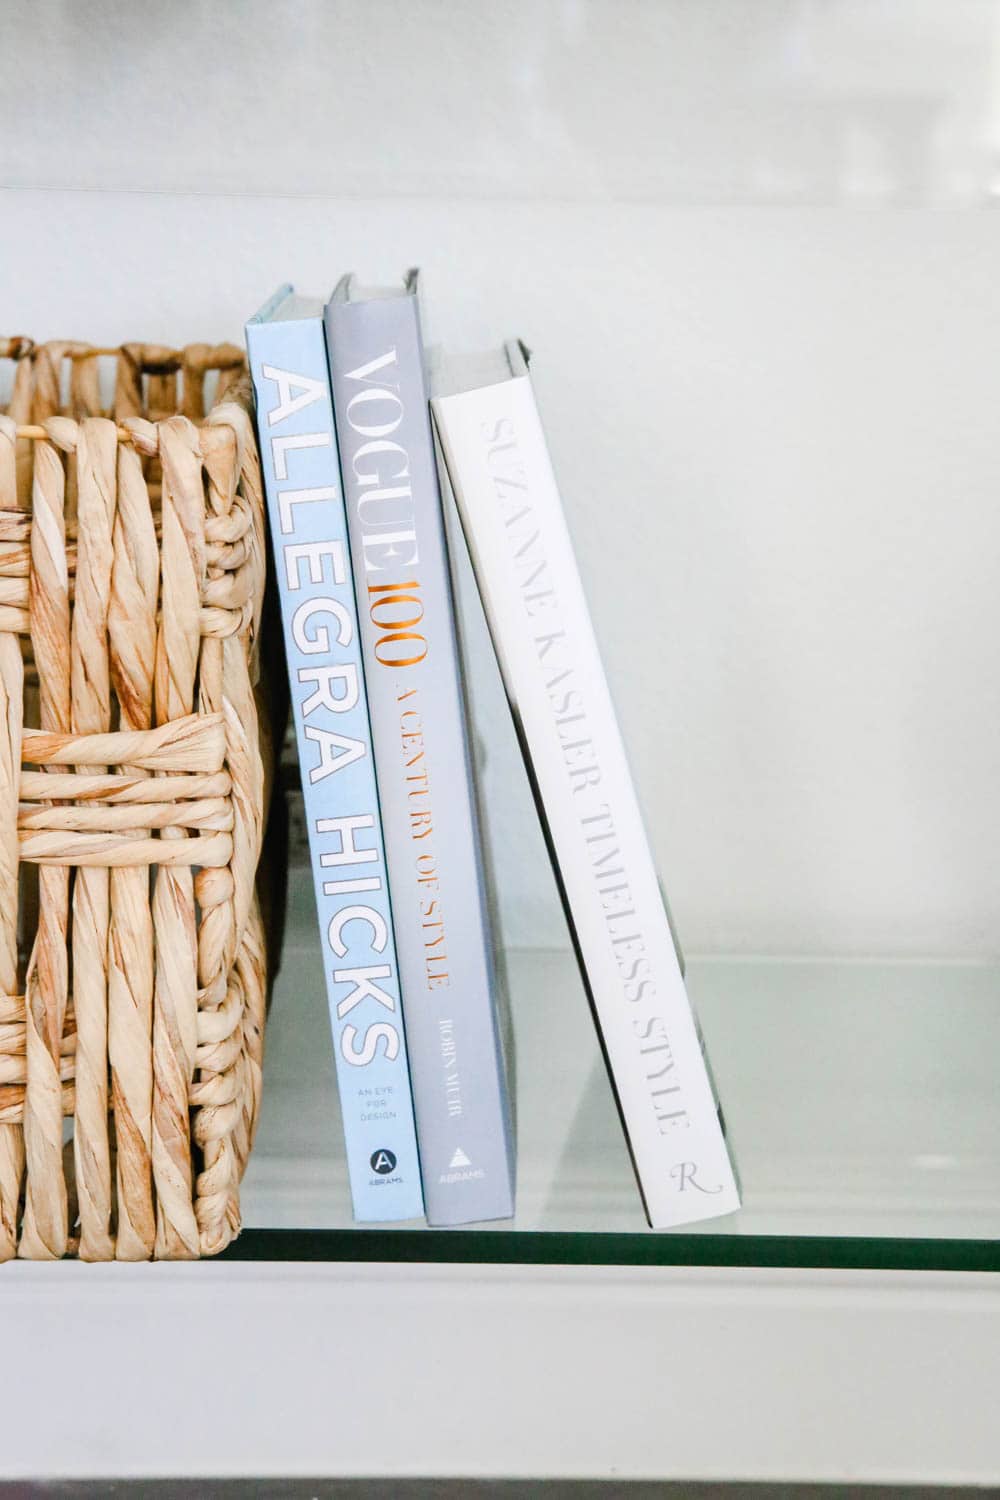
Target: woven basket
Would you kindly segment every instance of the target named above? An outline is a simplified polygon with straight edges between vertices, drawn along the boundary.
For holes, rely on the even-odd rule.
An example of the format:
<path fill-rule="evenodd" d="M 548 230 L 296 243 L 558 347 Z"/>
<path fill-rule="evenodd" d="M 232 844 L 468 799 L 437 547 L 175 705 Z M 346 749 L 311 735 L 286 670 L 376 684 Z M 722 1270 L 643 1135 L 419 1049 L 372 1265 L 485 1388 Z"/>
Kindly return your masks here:
<path fill-rule="evenodd" d="M 0 1258 L 187 1259 L 220 1251 L 239 1230 L 239 1184 L 251 1146 L 259 1106 L 266 981 L 263 933 L 255 885 L 269 781 L 255 692 L 264 568 L 263 507 L 254 434 L 240 387 L 245 361 L 237 348 L 196 346 L 178 352 L 135 344 L 116 350 L 0 339 L 0 356 L 16 360 L 11 402 L 0 422 Z M 116 362 L 112 413 L 102 413 L 100 384 L 110 356 Z M 225 399 L 204 414 L 207 379 Z"/>

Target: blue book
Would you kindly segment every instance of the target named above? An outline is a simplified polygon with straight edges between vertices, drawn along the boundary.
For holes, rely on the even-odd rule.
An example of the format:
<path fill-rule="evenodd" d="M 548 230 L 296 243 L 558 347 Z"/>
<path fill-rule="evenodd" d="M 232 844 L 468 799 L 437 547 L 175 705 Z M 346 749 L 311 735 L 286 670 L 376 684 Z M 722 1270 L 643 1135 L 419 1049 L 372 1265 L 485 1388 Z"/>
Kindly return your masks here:
<path fill-rule="evenodd" d="M 497 1005 L 497 982 L 469 746 L 444 521 L 431 432 L 414 272 L 400 288 L 370 293 L 348 278 L 339 284 L 325 312 L 326 332 L 369 697 L 391 893 L 395 918 L 428 1223 L 443 1226 L 510 1217 L 514 1206 L 514 1144 Z"/>
<path fill-rule="evenodd" d="M 284 286 L 247 325 L 246 332 L 300 763 L 354 1215 L 359 1221 L 382 1222 L 412 1219 L 423 1214 L 421 1180 L 354 586 L 334 424 L 320 301 L 310 302 Z"/>

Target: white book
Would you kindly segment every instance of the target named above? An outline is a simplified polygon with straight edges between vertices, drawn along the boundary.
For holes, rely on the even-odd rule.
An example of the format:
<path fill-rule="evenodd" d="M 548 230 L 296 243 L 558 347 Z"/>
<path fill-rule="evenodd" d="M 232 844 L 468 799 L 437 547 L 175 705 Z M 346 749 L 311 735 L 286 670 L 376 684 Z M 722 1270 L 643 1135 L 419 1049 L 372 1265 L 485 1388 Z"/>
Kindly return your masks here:
<path fill-rule="evenodd" d="M 739 1207 L 739 1195 L 719 1111 L 613 707 L 523 351 L 512 343 L 503 353 L 476 364 L 441 366 L 433 382 L 432 412 L 508 696 L 559 882 L 649 1222 L 658 1229 L 729 1214 Z"/>

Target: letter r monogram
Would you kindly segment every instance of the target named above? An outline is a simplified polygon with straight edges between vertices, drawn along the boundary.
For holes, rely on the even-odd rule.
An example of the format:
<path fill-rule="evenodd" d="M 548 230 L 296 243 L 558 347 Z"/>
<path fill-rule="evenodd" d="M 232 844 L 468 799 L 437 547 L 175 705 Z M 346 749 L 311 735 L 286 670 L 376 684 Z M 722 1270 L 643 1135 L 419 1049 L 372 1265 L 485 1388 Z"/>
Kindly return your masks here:
<path fill-rule="evenodd" d="M 697 1179 L 697 1163 L 688 1161 L 679 1163 L 670 1169 L 670 1175 L 678 1180 L 678 1192 L 683 1192 L 688 1184 L 701 1193 L 712 1195 L 719 1193 L 723 1190 L 721 1184 L 713 1188 L 708 1188 L 702 1185 Z"/>

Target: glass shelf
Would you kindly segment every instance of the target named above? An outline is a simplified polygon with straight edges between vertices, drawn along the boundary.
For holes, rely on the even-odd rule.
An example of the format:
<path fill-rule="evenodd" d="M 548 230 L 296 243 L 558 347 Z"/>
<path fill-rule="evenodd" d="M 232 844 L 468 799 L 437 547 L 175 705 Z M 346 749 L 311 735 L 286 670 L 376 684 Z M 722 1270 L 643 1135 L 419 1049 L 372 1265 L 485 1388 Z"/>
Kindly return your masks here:
<path fill-rule="evenodd" d="M 375 1229 L 353 1228 L 309 872 L 300 865 L 292 869 L 285 946 L 269 1020 L 261 1126 L 243 1190 L 245 1232 L 230 1254 L 243 1258 L 818 1266 L 1000 1270 L 1000 1160 L 992 1149 L 1000 1125 L 994 1063 L 1000 1043 L 1000 966 L 990 964 L 794 959 L 706 959 L 689 961 L 688 976 L 725 1107 L 745 1197 L 742 1212 L 689 1231 L 654 1232 L 647 1229 L 575 961 L 568 950 L 509 952 L 509 986 L 515 1038 L 518 1139 L 517 1213 L 513 1223 L 439 1232 L 411 1226 Z"/>

